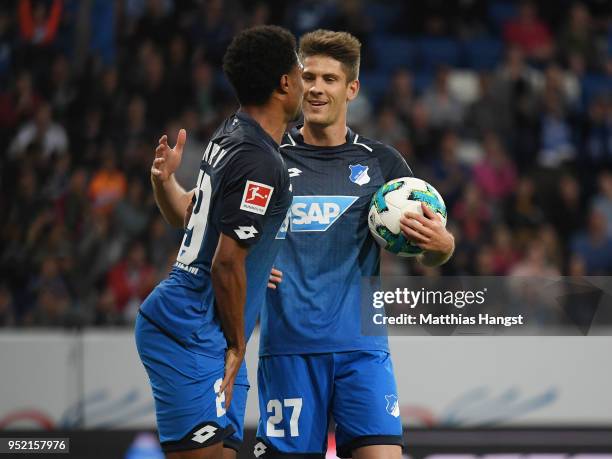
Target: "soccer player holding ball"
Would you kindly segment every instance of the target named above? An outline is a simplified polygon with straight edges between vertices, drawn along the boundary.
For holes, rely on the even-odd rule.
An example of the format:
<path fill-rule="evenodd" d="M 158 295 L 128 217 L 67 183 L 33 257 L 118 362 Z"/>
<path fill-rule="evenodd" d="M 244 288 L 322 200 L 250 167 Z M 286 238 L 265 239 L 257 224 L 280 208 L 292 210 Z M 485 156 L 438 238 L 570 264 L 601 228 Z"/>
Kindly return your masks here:
<path fill-rule="evenodd" d="M 233 457 L 242 440 L 243 422 L 248 386 L 244 357 L 246 342 L 253 329 L 266 293 L 268 275 L 281 243 L 275 238 L 291 202 L 290 184 L 287 169 L 278 151 L 278 145 L 288 123 L 299 115 L 303 91 L 300 66 L 295 50 L 295 38 L 286 30 L 271 25 L 245 30 L 236 36 L 224 56 L 224 70 L 239 99 L 241 110 L 227 119 L 216 131 L 204 153 L 195 190 L 187 192 L 178 185 L 173 174 L 180 160 L 187 133 L 181 129 L 176 147 L 171 150 L 164 135 L 157 149 L 151 176 L 157 204 L 167 220 L 182 228 L 188 207 L 190 214 L 176 262 L 168 278 L 159 284 L 141 306 L 135 328 L 137 349 L 149 377 L 155 401 L 158 430 L 162 447 L 168 459 L 217 459 Z"/>
<path fill-rule="evenodd" d="M 303 36 L 300 41 L 300 57 L 304 66 L 304 125 L 293 128 L 283 138 L 281 152 L 289 170 L 294 197 L 290 212 L 277 237 L 284 239 L 271 279 L 275 288 L 269 290 L 266 306 L 262 309 L 260 355 L 258 372 L 260 419 L 254 456 L 261 459 L 278 458 L 321 458 L 325 456 L 329 415 L 333 415 L 336 426 L 337 455 L 362 459 L 397 459 L 401 457 L 402 431 L 397 390 L 386 336 L 362 336 L 360 324 L 360 279 L 379 275 L 380 249 L 368 229 L 368 214 L 372 197 L 382 185 L 394 179 L 412 176 L 412 172 L 399 153 L 391 147 L 361 136 L 346 126 L 347 104 L 356 98 L 359 90 L 360 42 L 348 33 L 319 30 Z M 455 243 L 440 217 L 423 204 L 421 212 L 407 212 L 400 219 L 402 235 L 424 250 L 418 260 L 430 266 L 440 265 L 450 258 Z"/>

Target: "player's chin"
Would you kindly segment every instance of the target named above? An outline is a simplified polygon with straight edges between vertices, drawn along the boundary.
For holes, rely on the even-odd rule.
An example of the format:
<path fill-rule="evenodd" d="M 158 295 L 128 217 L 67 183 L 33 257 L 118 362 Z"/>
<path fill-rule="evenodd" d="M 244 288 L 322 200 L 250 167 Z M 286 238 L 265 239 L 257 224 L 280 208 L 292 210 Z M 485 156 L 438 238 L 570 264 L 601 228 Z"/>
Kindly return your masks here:
<path fill-rule="evenodd" d="M 304 120 L 310 124 L 317 125 L 324 127 L 331 124 L 328 116 L 320 113 L 313 113 L 309 111 L 304 111 Z"/>

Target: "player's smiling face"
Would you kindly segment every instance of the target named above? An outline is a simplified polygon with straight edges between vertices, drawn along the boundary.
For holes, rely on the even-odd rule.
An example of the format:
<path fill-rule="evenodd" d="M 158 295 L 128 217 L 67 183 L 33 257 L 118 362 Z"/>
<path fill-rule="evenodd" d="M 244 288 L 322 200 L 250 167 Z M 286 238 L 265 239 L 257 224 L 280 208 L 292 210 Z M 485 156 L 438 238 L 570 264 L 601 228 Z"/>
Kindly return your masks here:
<path fill-rule="evenodd" d="M 348 82 L 346 73 L 341 62 L 328 56 L 315 55 L 303 58 L 304 70 L 302 76 L 304 84 L 303 112 L 306 122 L 326 126 L 338 123 L 346 123 L 347 103 L 356 97 L 359 86 L 358 81 Z"/>

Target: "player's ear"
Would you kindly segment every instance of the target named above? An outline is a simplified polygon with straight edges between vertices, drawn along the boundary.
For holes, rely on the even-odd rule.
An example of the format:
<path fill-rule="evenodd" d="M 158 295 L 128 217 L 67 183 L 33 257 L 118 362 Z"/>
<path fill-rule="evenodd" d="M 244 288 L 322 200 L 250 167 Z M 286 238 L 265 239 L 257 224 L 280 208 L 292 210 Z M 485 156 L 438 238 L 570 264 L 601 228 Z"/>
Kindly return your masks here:
<path fill-rule="evenodd" d="M 283 74 L 280 79 L 280 83 L 278 88 L 278 92 L 281 94 L 287 94 L 289 93 L 290 85 L 291 85 L 290 78 L 288 74 Z"/>
<path fill-rule="evenodd" d="M 351 101 L 355 99 L 357 96 L 359 92 L 360 86 L 359 80 L 354 80 L 350 82 L 349 82 L 348 86 L 347 95 L 347 101 Z"/>

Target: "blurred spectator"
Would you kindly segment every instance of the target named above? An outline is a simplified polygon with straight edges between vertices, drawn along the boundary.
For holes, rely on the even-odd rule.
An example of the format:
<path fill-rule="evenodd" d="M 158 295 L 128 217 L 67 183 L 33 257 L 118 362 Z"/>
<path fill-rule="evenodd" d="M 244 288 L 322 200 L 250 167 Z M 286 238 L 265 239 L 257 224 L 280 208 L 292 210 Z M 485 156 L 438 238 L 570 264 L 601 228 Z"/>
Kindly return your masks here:
<path fill-rule="evenodd" d="M 64 193 L 57 202 L 57 209 L 60 217 L 71 231 L 73 241 L 77 240 L 81 233 L 84 221 L 87 217 L 87 213 L 89 209 L 89 202 L 87 198 L 87 174 L 84 169 L 80 168 L 73 171 L 69 179 L 68 185 Z"/>
<path fill-rule="evenodd" d="M 55 284 L 50 287 L 39 291 L 35 300 L 33 309 L 25 316 L 23 322 L 25 326 L 44 327 L 48 328 L 55 327 L 74 327 L 82 325 L 83 321 L 80 312 L 72 308 L 70 297 L 66 290 Z"/>
<path fill-rule="evenodd" d="M 167 274 L 166 265 L 169 255 L 174 263 L 178 250 L 178 246 L 180 239 L 176 237 L 179 231 L 172 231 L 161 215 L 156 215 L 151 221 L 148 227 L 148 242 L 147 253 L 149 254 L 151 263 L 158 274 L 158 278 L 163 278 Z"/>
<path fill-rule="evenodd" d="M 200 61 L 194 65 L 192 80 L 193 80 L 195 101 L 199 114 L 202 123 L 211 123 L 215 117 L 216 113 L 215 102 L 216 97 L 214 83 L 214 75 L 210 64 L 204 61 Z"/>
<path fill-rule="evenodd" d="M 358 132 L 366 130 L 372 119 L 373 109 L 372 104 L 365 89 L 361 87 L 357 98 L 352 101 L 348 106 L 347 123 Z"/>
<path fill-rule="evenodd" d="M 534 237 L 534 230 L 545 221 L 544 213 L 536 194 L 536 189 L 533 179 L 529 177 L 522 177 L 518 183 L 516 193 L 510 200 L 506 211 L 508 216 L 508 224 L 513 227 L 517 238 L 517 242 L 523 246 Z"/>
<path fill-rule="evenodd" d="M 8 10 L 0 7 L 0 83 L 4 83 L 8 74 L 12 64 L 15 45 L 15 36 L 12 18 L 11 17 Z"/>
<path fill-rule="evenodd" d="M 469 107 L 466 114 L 466 119 L 465 123 L 467 132 L 471 138 L 478 139 L 484 132 L 493 132 L 503 139 L 509 140 L 513 125 L 511 113 L 507 106 L 505 105 L 501 95 L 496 92 L 494 85 L 493 77 L 490 73 L 484 72 L 479 75 L 479 97 Z"/>
<path fill-rule="evenodd" d="M 38 107 L 34 120 L 27 123 L 20 128 L 11 144 L 9 148 L 9 154 L 13 157 L 21 156 L 33 142 L 38 142 L 42 149 L 44 156 L 48 157 L 53 154 L 66 154 L 68 147 L 68 138 L 65 128 L 60 124 L 54 121 L 52 117 L 51 108 L 48 103 L 43 103 Z"/>
<path fill-rule="evenodd" d="M 456 203 L 451 213 L 451 218 L 457 222 L 460 227 L 464 239 L 469 242 L 476 242 L 481 240 L 488 231 L 492 216 L 490 209 L 480 192 L 474 184 L 468 183 L 464 189 L 464 193 L 460 200 Z"/>
<path fill-rule="evenodd" d="M 119 169 L 117 165 L 115 152 L 111 144 L 107 143 L 105 147 L 102 151 L 103 156 L 101 168 L 92 178 L 90 183 L 88 192 L 94 209 L 98 212 L 105 213 L 110 213 L 118 201 L 124 197 L 127 189 L 127 181 L 123 172 Z"/>
<path fill-rule="evenodd" d="M 588 114 L 585 120 L 582 132 L 583 136 L 584 152 L 584 161 L 595 165 L 612 164 L 612 102 L 609 98 L 607 102 L 604 98 L 595 98 L 591 103 L 589 107 Z"/>
<path fill-rule="evenodd" d="M 115 219 L 121 231 L 125 232 L 126 236 L 131 239 L 143 233 L 149 220 L 149 215 L 147 209 L 143 204 L 146 200 L 147 195 L 141 181 L 137 178 L 132 178 L 129 183 L 125 199 L 119 201 L 115 208 Z"/>
<path fill-rule="evenodd" d="M 2 283 L 0 286 L 0 327 L 10 327 L 16 325 L 15 314 L 15 307 L 13 303 L 13 299 L 12 294 L 10 290 L 6 284 Z"/>
<path fill-rule="evenodd" d="M 56 159 L 49 165 L 52 170 L 49 173 L 42 190 L 43 194 L 51 201 L 55 203 L 64 193 L 68 185 L 71 166 L 71 158 L 67 154 Z"/>
<path fill-rule="evenodd" d="M 545 109 L 542 121 L 541 142 L 541 149 L 539 155 L 539 163 L 543 166 L 553 168 L 559 167 L 562 164 L 574 158 L 576 153 L 572 131 L 564 113 L 559 96 L 552 92 L 548 92 L 544 102 Z"/>
<path fill-rule="evenodd" d="M 589 68 L 594 68 L 597 64 L 596 60 L 597 56 L 596 41 L 594 35 L 594 30 L 589 10 L 585 4 L 577 2 L 573 4 L 569 11 L 569 18 L 561 33 L 559 40 L 559 50 L 565 62 L 569 62 L 571 55 L 578 56 L 582 59 Z"/>
<path fill-rule="evenodd" d="M 368 50 L 367 46 L 370 33 L 372 29 L 372 21 L 364 9 L 364 2 L 361 0 L 337 0 L 337 11 L 335 15 L 326 26 L 332 30 L 340 30 L 349 32 L 359 39 L 364 46 L 363 57 L 368 60 L 367 56 Z"/>
<path fill-rule="evenodd" d="M 107 287 L 102 290 L 99 295 L 94 310 L 94 316 L 92 322 L 94 326 L 117 326 L 124 325 L 126 322 L 123 316 L 117 308 L 116 304 L 117 304 L 115 296 L 111 288 Z"/>
<path fill-rule="evenodd" d="M 432 127 L 439 129 L 458 126 L 463 118 L 463 107 L 459 101 L 451 94 L 448 81 L 449 77 L 449 69 L 445 67 L 440 67 L 436 73 L 435 83 L 432 88 L 428 89 L 423 96 L 423 103 L 427 109 Z"/>
<path fill-rule="evenodd" d="M 162 56 L 157 52 L 152 52 L 146 59 L 144 63 L 144 74 L 142 83 L 143 93 L 147 109 L 147 122 L 151 129 L 158 131 L 162 128 L 166 118 L 176 116 L 178 112 L 180 102 L 171 91 L 166 79 L 166 71 Z"/>
<path fill-rule="evenodd" d="M 582 231 L 576 234 L 573 238 L 571 244 L 572 255 L 580 257 L 584 262 L 587 275 L 604 275 L 612 270 L 612 238 L 608 235 L 608 231 L 606 217 L 598 210 L 592 209 L 588 217 L 588 226 L 586 231 Z"/>
<path fill-rule="evenodd" d="M 424 162 L 431 160 L 431 156 L 434 151 L 435 145 L 435 138 L 431 124 L 428 110 L 423 102 L 417 101 L 412 108 L 411 117 L 408 124 L 409 134 L 415 155 L 419 160 Z"/>
<path fill-rule="evenodd" d="M 21 37 L 25 42 L 38 46 L 51 44 L 55 40 L 60 22 L 62 10 L 62 0 L 53 0 L 49 10 L 47 12 L 46 3 L 41 1 L 35 1 L 33 5 L 31 0 L 19 0 L 19 22 Z"/>
<path fill-rule="evenodd" d="M 160 46 L 164 45 L 175 29 L 175 22 L 170 14 L 172 6 L 172 2 L 168 2 L 164 0 L 146 0 L 144 11 L 138 22 L 133 37 L 136 43 L 147 40 L 151 40 L 155 43 Z"/>
<path fill-rule="evenodd" d="M 393 74 L 390 86 L 385 95 L 384 100 L 384 105 L 392 108 L 403 121 L 406 121 L 410 118 L 413 105 L 415 101 L 415 96 L 413 86 L 412 74 L 407 69 L 400 69 Z"/>
<path fill-rule="evenodd" d="M 324 26 L 325 21 L 331 16 L 334 5 L 330 2 L 321 2 L 317 0 L 299 0 L 289 3 L 285 21 L 288 27 L 295 32 L 297 36 Z"/>
<path fill-rule="evenodd" d="M 493 236 L 493 244 L 491 248 L 492 252 L 492 273 L 499 276 L 508 274 L 520 259 L 519 253 L 513 240 L 511 231 L 509 229 L 506 225 L 499 225 L 494 229 Z"/>
<path fill-rule="evenodd" d="M 226 9 L 229 3 L 225 4 L 220 0 L 210 0 L 205 2 L 201 2 L 199 10 L 192 28 L 192 41 L 204 47 L 203 52 L 204 56 L 212 63 L 216 65 L 220 65 L 225 48 L 229 43 L 234 32 Z"/>
<path fill-rule="evenodd" d="M 507 50 L 507 55 L 505 60 L 498 70 L 493 85 L 495 94 L 500 97 L 501 103 L 510 114 L 512 122 L 512 134 L 511 138 L 513 154 L 521 170 L 530 167 L 533 163 L 534 157 L 533 152 L 539 148 L 540 105 L 536 90 L 541 80 L 540 74 L 528 66 L 520 49 L 515 46 Z"/>
<path fill-rule="evenodd" d="M 0 129 L 14 128 L 23 122 L 30 119 L 36 112 L 42 101 L 41 97 L 33 86 L 31 74 L 26 71 L 20 71 L 16 77 L 12 89 L 8 91 L 0 93 Z"/>
<path fill-rule="evenodd" d="M 577 77 L 573 74 L 564 72 L 562 68 L 556 64 L 551 64 L 546 67 L 544 74 L 544 90 L 545 98 L 550 95 L 559 99 L 560 105 L 564 113 L 569 115 L 572 112 L 579 109 L 580 97 L 580 85 Z"/>
<path fill-rule="evenodd" d="M 440 143 L 440 150 L 439 157 L 435 159 L 432 158 L 431 174 L 431 179 L 439 193 L 442 195 L 448 209 L 453 209 L 455 204 L 462 192 L 464 185 L 470 181 L 471 174 L 468 166 L 462 163 L 459 159 L 457 153 L 459 145 L 459 138 L 455 131 L 451 130 L 446 130 L 442 136 Z"/>
<path fill-rule="evenodd" d="M 42 290 L 39 292 L 34 303 L 33 310 L 24 318 L 24 324 L 28 326 L 41 327 L 65 327 L 69 326 L 74 322 L 70 319 L 69 312 L 69 300 L 65 291 L 60 289 L 52 288 L 53 289 Z"/>
<path fill-rule="evenodd" d="M 147 261 L 145 248 L 143 244 L 139 242 L 134 242 L 128 249 L 126 256 L 110 270 L 107 280 L 109 288 L 114 296 L 117 310 L 121 312 L 127 317 L 131 319 L 135 317 L 138 308 L 142 302 L 154 287 L 155 277 L 153 268 Z"/>
<path fill-rule="evenodd" d="M 534 239 L 529 243 L 524 258 L 509 272 L 509 276 L 531 278 L 535 280 L 545 277 L 552 278 L 560 277 L 560 272 L 551 262 L 548 258 L 545 247 L 539 241 Z"/>
<path fill-rule="evenodd" d="M 190 81 L 191 67 L 191 63 L 189 57 L 190 50 L 185 37 L 179 33 L 170 38 L 167 48 L 167 58 L 166 60 L 168 68 L 172 70 L 167 74 L 167 84 L 169 92 L 173 95 L 176 100 L 177 105 L 181 107 L 192 101 L 192 89 Z"/>
<path fill-rule="evenodd" d="M 90 287 L 105 277 L 111 267 L 122 257 L 126 244 L 125 235 L 119 230 L 111 219 L 111 215 L 94 212 L 85 220 L 82 232 L 82 236 L 78 241 L 77 250 L 77 254 L 79 262 L 79 268 L 82 274 L 82 281 L 83 285 Z"/>
<path fill-rule="evenodd" d="M 47 98 L 50 102 L 51 107 L 53 111 L 61 120 L 65 120 L 72 105 L 75 101 L 77 96 L 77 90 L 73 82 L 70 77 L 70 71 L 69 62 L 66 56 L 60 54 L 53 62 L 48 90 Z"/>
<path fill-rule="evenodd" d="M 495 275 L 494 253 L 492 247 L 488 244 L 483 244 L 476 253 L 475 274 L 479 276 L 491 276 Z"/>
<path fill-rule="evenodd" d="M 131 166 L 137 166 L 139 161 L 139 156 L 138 149 L 142 142 L 150 143 L 154 136 L 147 122 L 147 107 L 143 98 L 139 96 L 135 96 L 129 101 L 125 122 L 121 130 L 121 138 L 120 142 L 124 149 L 124 160 L 126 165 Z"/>
<path fill-rule="evenodd" d="M 603 215 L 606 221 L 608 236 L 612 237 L 612 173 L 609 171 L 604 171 L 598 176 L 599 192 L 592 200 L 591 208 Z"/>
<path fill-rule="evenodd" d="M 484 154 L 484 158 L 475 165 L 473 171 L 474 180 L 477 185 L 486 198 L 494 202 L 498 202 L 502 201 L 515 191 L 517 180 L 517 172 L 515 166 L 506 154 L 501 143 L 496 135 L 492 133 L 486 134 L 483 142 Z"/>
<path fill-rule="evenodd" d="M 554 49 L 551 32 L 546 24 L 538 18 L 536 5 L 532 2 L 528 1 L 524 1 L 520 4 L 517 18 L 505 24 L 504 29 L 504 37 L 508 44 L 520 47 L 523 52 L 531 59 L 542 60 L 548 59 L 552 56 Z"/>
<path fill-rule="evenodd" d="M 15 195 L 15 200 L 20 204 L 17 206 L 13 206 L 8 216 L 8 221 L 9 225 L 16 225 L 20 230 L 20 234 L 23 234 L 23 229 L 29 228 L 40 212 L 45 206 L 45 202 L 40 192 L 37 178 L 32 168 L 24 167 L 19 173 L 19 177 L 17 183 L 17 189 Z"/>
<path fill-rule="evenodd" d="M 543 246 L 547 259 L 554 267 L 560 271 L 564 268 L 563 263 L 564 254 L 561 248 L 557 231 L 551 224 L 544 224 L 539 229 L 537 233 L 536 238 Z"/>
<path fill-rule="evenodd" d="M 403 142 L 407 137 L 407 133 L 396 112 L 392 109 L 384 106 L 378 115 L 376 125 L 368 136 L 389 145 L 395 146 Z"/>
<path fill-rule="evenodd" d="M 102 71 L 100 80 L 94 90 L 92 106 L 99 110 L 100 121 L 100 128 L 106 131 L 112 132 L 116 129 L 120 129 L 122 124 L 121 121 L 121 116 L 125 110 L 126 96 L 120 88 L 119 75 L 118 69 L 114 67 L 109 67 Z M 123 138 L 120 140 L 125 141 L 130 139 Z M 128 114 L 130 109 L 128 105 Z"/>
<path fill-rule="evenodd" d="M 568 241 L 571 236 L 580 228 L 584 226 L 585 220 L 585 214 L 580 185 L 577 179 L 573 176 L 569 174 L 563 174 L 558 180 L 557 185 L 548 201 L 550 203 L 546 207 L 546 211 L 548 218 L 563 240 Z"/>

